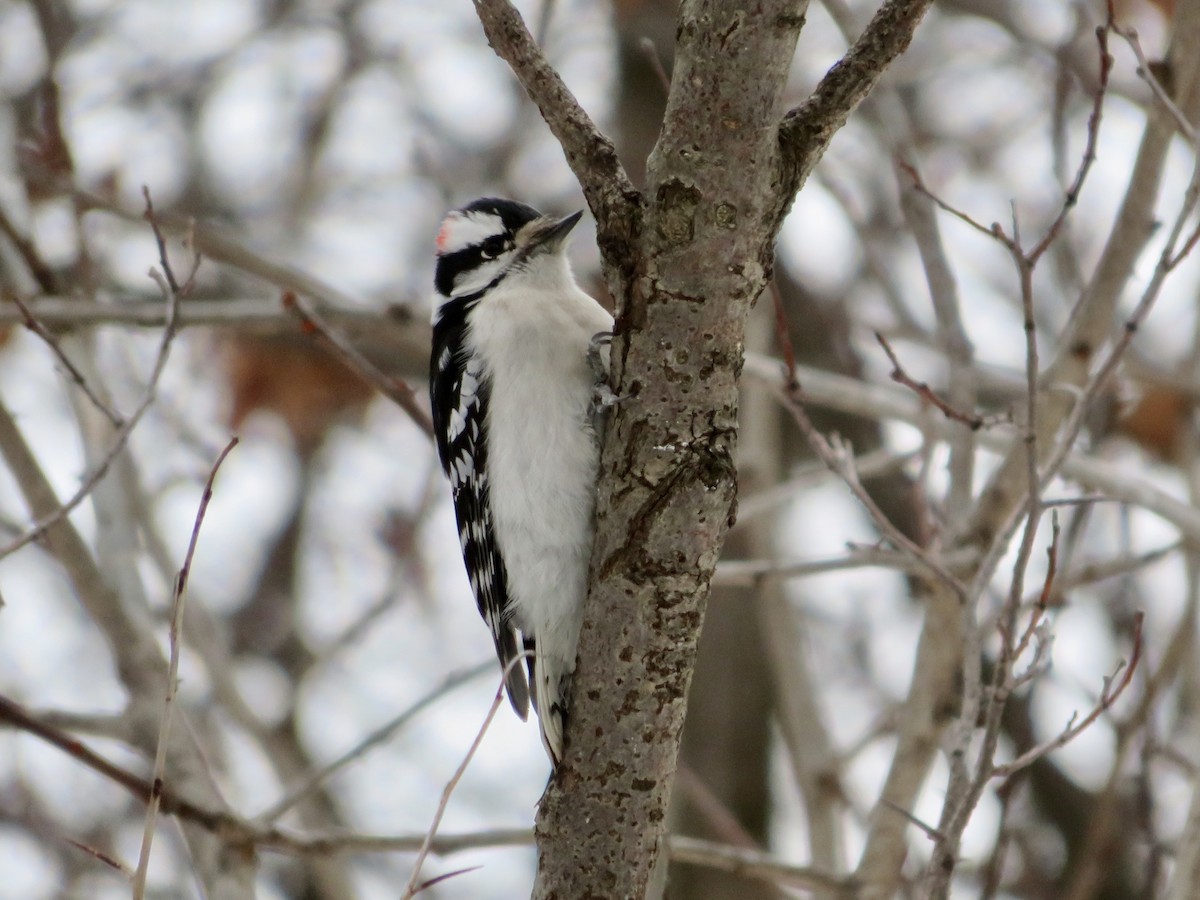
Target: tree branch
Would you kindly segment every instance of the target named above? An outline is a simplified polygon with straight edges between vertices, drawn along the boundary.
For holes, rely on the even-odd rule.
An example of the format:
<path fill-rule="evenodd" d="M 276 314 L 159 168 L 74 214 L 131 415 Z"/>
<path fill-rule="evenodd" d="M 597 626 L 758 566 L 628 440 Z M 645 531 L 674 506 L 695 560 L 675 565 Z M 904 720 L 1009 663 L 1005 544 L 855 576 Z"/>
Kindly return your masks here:
<path fill-rule="evenodd" d="M 781 122 L 779 136 L 786 166 L 784 190 L 788 193 L 788 201 L 801 188 L 836 133 L 845 123 L 851 112 L 868 94 L 894 59 L 907 48 L 921 19 L 932 4 L 932 0 L 888 0 L 877 12 L 858 39 L 838 63 L 833 66 L 804 103 L 788 112 Z"/>
<path fill-rule="evenodd" d="M 579 182 L 597 223 L 597 234 L 611 288 L 616 288 L 629 277 L 619 262 L 631 260 L 630 247 L 639 230 L 642 200 L 622 166 L 611 140 L 601 133 L 545 57 L 515 7 L 507 0 L 474 0 L 475 8 L 490 46 L 509 66 L 541 113 L 548 126 L 562 147 L 568 164 Z M 620 280 L 615 282 L 611 275 L 621 272 Z M 622 291 L 614 289 L 614 296 L 621 297 Z"/>

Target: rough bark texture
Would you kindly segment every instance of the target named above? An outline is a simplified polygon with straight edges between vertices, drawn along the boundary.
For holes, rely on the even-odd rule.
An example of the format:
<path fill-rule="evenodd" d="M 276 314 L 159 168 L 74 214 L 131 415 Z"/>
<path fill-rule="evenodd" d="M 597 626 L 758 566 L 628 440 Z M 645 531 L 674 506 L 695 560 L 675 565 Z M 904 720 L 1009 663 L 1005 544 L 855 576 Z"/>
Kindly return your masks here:
<path fill-rule="evenodd" d="M 647 166 L 645 193 L 635 191 L 607 139 L 598 133 L 542 57 L 510 4 L 475 0 L 490 43 L 510 64 L 559 140 L 597 218 L 599 243 L 610 287 L 619 302 L 611 381 L 623 401 L 611 414 L 602 460 L 592 578 L 572 696 L 566 757 L 543 800 L 538 819 L 540 862 L 535 898 L 643 898 L 659 855 L 692 669 L 711 576 L 735 510 L 737 394 L 747 314 L 770 277 L 774 238 L 795 193 L 837 128 L 908 40 L 928 1 L 886 3 L 844 64 L 830 72 L 809 104 L 785 118 L 782 96 L 806 4 L 685 2 L 679 13 L 674 69 L 662 133 Z"/>
<path fill-rule="evenodd" d="M 675 70 L 662 137 L 647 166 L 646 225 L 640 237 L 643 262 L 629 287 L 618 326 L 627 338 L 614 347 L 614 382 L 622 402 L 607 435 L 602 479 L 620 489 L 600 493 L 593 593 L 581 641 L 587 646 L 576 676 L 567 760 L 543 804 L 538 828 L 543 860 L 534 894 L 539 897 L 642 897 L 658 854 L 691 675 L 711 575 L 735 509 L 737 385 L 745 320 L 770 271 L 780 163 L 774 125 L 783 113 L 781 93 L 802 20 L 791 3 L 770 3 L 750 8 L 704 2 L 685 5 L 680 14 Z"/>

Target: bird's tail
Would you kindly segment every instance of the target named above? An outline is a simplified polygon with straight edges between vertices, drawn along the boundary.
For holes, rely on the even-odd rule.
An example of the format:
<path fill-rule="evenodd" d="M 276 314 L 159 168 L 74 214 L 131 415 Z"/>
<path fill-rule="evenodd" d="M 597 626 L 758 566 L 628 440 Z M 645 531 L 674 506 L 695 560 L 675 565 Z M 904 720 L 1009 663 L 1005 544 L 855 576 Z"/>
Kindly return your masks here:
<path fill-rule="evenodd" d="M 504 668 L 505 687 L 512 707 L 523 721 L 527 719 L 530 700 L 526 669 L 522 662 L 523 653 L 515 631 L 508 629 L 496 641 L 497 654 Z"/>
<path fill-rule="evenodd" d="M 536 652 L 534 666 L 533 702 L 538 715 L 541 737 L 554 766 L 558 767 L 563 757 L 567 707 L 567 699 L 574 660 L 569 662 L 557 657 Z"/>

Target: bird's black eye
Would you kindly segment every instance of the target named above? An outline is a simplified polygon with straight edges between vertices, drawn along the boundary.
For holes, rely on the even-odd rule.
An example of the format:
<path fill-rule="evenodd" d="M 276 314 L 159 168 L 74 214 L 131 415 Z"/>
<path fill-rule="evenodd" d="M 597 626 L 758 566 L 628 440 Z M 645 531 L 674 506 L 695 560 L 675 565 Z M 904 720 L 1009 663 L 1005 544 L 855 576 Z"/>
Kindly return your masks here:
<path fill-rule="evenodd" d="M 498 235 L 489 238 L 482 243 L 481 248 L 481 255 L 486 260 L 494 259 L 506 249 L 507 241 L 503 236 Z"/>

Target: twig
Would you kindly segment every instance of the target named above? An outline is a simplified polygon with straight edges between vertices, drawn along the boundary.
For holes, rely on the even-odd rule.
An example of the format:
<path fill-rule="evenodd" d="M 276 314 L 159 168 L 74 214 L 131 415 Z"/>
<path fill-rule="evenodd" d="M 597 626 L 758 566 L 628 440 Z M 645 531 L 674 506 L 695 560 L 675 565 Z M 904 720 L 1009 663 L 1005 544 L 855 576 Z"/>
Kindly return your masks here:
<path fill-rule="evenodd" d="M 89 382 L 66 354 L 57 338 L 34 316 L 27 305 L 14 293 L 8 297 L 20 310 L 24 318 L 24 325 L 39 337 L 51 350 L 67 371 L 76 385 L 80 388 L 96 408 L 107 418 L 114 428 L 122 428 L 124 421 L 92 388 Z"/>
<path fill-rule="evenodd" d="M 771 578 L 788 579 L 862 568 L 883 568 L 915 574 L 925 572 L 925 565 L 914 560 L 910 553 L 874 547 L 851 547 L 848 555 L 824 559 L 802 560 L 768 560 L 760 559 L 719 561 L 712 584 L 726 586 L 750 586 Z M 945 565 L 969 564 L 973 554 L 969 552 L 942 559 Z"/>
<path fill-rule="evenodd" d="M 172 296 L 181 300 L 190 293 L 194 286 L 195 278 L 202 258 L 196 249 L 195 223 L 189 219 L 185 232 L 185 246 L 192 250 L 191 268 L 184 281 L 180 283 L 169 260 L 165 236 L 154 208 L 150 191 L 147 186 L 143 186 L 142 191 L 145 202 L 145 209 L 143 217 L 150 225 L 155 239 L 162 268 L 161 273 Z M 151 277 L 157 281 L 158 277 L 152 270 Z"/>
<path fill-rule="evenodd" d="M 1095 160 L 1104 100 L 1107 93 L 1113 59 L 1108 49 L 1108 34 L 1110 30 L 1118 31 L 1111 15 L 1105 25 L 1097 26 L 1096 35 L 1099 52 L 1100 67 L 1097 86 L 1087 127 L 1086 145 L 1074 178 L 1065 194 L 1055 217 L 1045 230 L 1042 236 L 1027 253 L 1022 250 L 1017 233 L 1010 236 L 998 222 L 987 226 L 967 213 L 944 201 L 927 187 L 915 167 L 903 161 L 898 162 L 899 167 L 909 175 L 916 190 L 926 196 L 941 209 L 978 232 L 998 240 L 1012 253 L 1019 256 L 1032 269 L 1059 235 L 1068 215 L 1076 205 L 1087 177 Z"/>
<path fill-rule="evenodd" d="M 494 669 L 494 660 L 489 660 L 466 670 L 450 674 L 438 685 L 394 718 L 373 731 L 347 752 L 325 766 L 311 773 L 278 802 L 255 818 L 255 822 L 266 823 L 277 819 L 344 767 L 365 755 L 368 751 L 386 741 L 424 710 L 456 688 Z"/>
<path fill-rule="evenodd" d="M 1170 94 L 1154 74 L 1152 65 L 1144 54 L 1136 29 L 1119 27 L 1113 24 L 1113 31 L 1129 45 L 1139 63 L 1136 74 L 1146 82 L 1155 98 L 1170 115 L 1181 132 L 1193 145 L 1197 143 L 1196 129 L 1172 98 Z"/>
<path fill-rule="evenodd" d="M 69 837 L 64 837 L 65 842 L 78 849 L 130 879 L 134 876 L 133 870 L 120 860 L 109 854 L 82 842 Z"/>
<path fill-rule="evenodd" d="M 305 302 L 293 292 L 287 290 L 282 296 L 283 307 L 297 317 L 302 323 L 306 333 L 313 336 L 340 361 L 365 382 L 378 390 L 402 408 L 426 435 L 433 436 L 433 425 L 428 415 L 418 402 L 412 388 L 403 380 L 386 375 L 336 332 Z"/>
<path fill-rule="evenodd" d="M 847 879 L 809 867 L 786 864 L 771 854 L 747 848 L 735 847 L 697 838 L 674 835 L 667 839 L 670 862 L 702 866 L 762 880 L 770 883 L 829 893 L 838 896 L 854 896 L 853 884 Z"/>
<path fill-rule="evenodd" d="M 1115 703 L 1129 685 L 1141 659 L 1143 636 L 1144 612 L 1138 611 L 1133 616 L 1133 645 L 1129 661 L 1120 663 L 1112 675 L 1105 678 L 1100 698 L 1086 717 L 1079 721 L 1074 713 L 1064 729 L 1057 737 L 1027 751 L 1008 763 L 991 768 L 991 777 L 1009 777 L 1049 753 L 1064 746 L 1089 727 Z"/>
<path fill-rule="evenodd" d="M 1037 632 L 1038 626 L 1048 607 L 1056 585 L 1061 530 L 1057 514 L 1052 514 L 1052 536 L 1051 543 L 1047 550 L 1047 569 L 1039 597 L 1024 631 L 1012 654 L 1012 663 L 1020 658 Z"/>
<path fill-rule="evenodd" d="M 133 900 L 140 900 L 144 896 L 150 853 L 165 777 L 166 759 L 175 698 L 178 687 L 178 672 L 181 649 L 180 634 L 187 593 L 187 586 L 202 523 L 213 494 L 213 485 L 222 463 L 238 442 L 238 437 L 232 437 L 213 464 L 202 493 L 184 560 L 176 578 L 168 636 L 170 649 L 164 709 L 159 730 L 150 797 L 147 806 L 142 845 L 134 881 Z M 174 281 L 170 279 L 169 283 L 178 288 Z"/>
<path fill-rule="evenodd" d="M 880 797 L 881 805 L 900 815 L 921 830 L 929 839 L 937 841 L 944 840 L 945 836 L 941 831 L 925 822 L 912 813 L 887 799 Z"/>
<path fill-rule="evenodd" d="M 1099 66 L 1098 81 L 1088 122 L 1085 148 L 1074 178 L 1065 195 L 1056 217 L 1044 233 L 1041 239 L 1028 254 L 1031 264 L 1035 264 L 1057 238 L 1067 217 L 1076 204 L 1088 175 L 1095 161 L 1104 101 L 1108 91 L 1110 74 L 1113 66 L 1113 58 L 1108 49 L 1108 35 L 1110 30 L 1120 32 L 1117 28 L 1111 7 L 1106 23 L 1097 27 L 1095 33 L 1099 51 Z"/>
<path fill-rule="evenodd" d="M 966 425 L 974 432 L 985 426 L 986 420 L 977 414 L 960 412 L 940 397 L 926 382 L 918 382 L 906 372 L 886 338 L 880 332 L 874 331 L 875 337 L 892 364 L 893 368 L 890 374 L 892 380 L 910 389 L 926 402 L 939 410 L 948 418 Z"/>
<path fill-rule="evenodd" d="M 426 838 L 419 851 L 406 889 L 401 900 L 410 900 L 418 890 L 417 882 L 424 862 L 427 857 L 450 798 L 479 747 L 505 696 L 504 683 L 502 679 L 489 710 L 475 738 L 462 761 L 445 787 Z M 509 661 L 508 666 L 524 665 L 524 658 L 519 657 Z M 507 666 L 503 678 L 507 678 L 508 672 Z"/>
<path fill-rule="evenodd" d="M 642 37 L 638 42 L 639 48 L 654 72 L 663 90 L 664 96 L 668 95 L 670 90 L 670 78 L 663 64 L 661 56 L 653 40 L 648 37 Z"/>
<path fill-rule="evenodd" d="M 178 284 L 165 250 L 165 242 L 153 211 L 149 191 L 145 190 L 147 200 L 146 217 L 150 223 L 160 250 L 160 261 L 164 274 L 151 268 L 149 275 L 159 284 L 168 308 L 166 320 L 156 358 L 142 400 L 117 432 L 108 451 L 72 496 L 52 513 L 41 518 L 19 536 L 0 549 L 0 559 L 42 537 L 50 527 L 65 517 L 85 499 L 105 475 L 145 413 L 157 397 L 157 387 L 168 360 L 170 349 L 178 329 L 178 312 L 184 293 L 190 290 L 200 263 L 200 256 L 195 252 L 189 276 L 178 290 L 172 290 L 170 285 Z"/>
<path fill-rule="evenodd" d="M 806 411 L 801 387 L 792 374 L 785 374 L 785 381 L 792 382 L 781 391 L 788 410 L 814 451 L 836 475 L 841 478 L 868 513 L 884 538 L 911 557 L 922 569 L 950 587 L 958 598 L 965 600 L 967 592 L 963 584 L 928 552 L 903 533 L 878 506 L 861 482 L 855 469 L 853 456 L 846 444 L 836 434 L 828 440 L 813 424 Z"/>
<path fill-rule="evenodd" d="M 0 721 L 27 732 L 51 744 L 89 768 L 124 788 L 147 804 L 154 790 L 151 782 L 111 762 L 93 751 L 82 742 L 58 728 L 44 722 L 7 697 L 0 696 Z M 213 831 L 234 819 L 226 814 L 209 811 L 175 796 L 165 785 L 160 792 L 160 807 L 162 811 L 179 815 Z"/>
<path fill-rule="evenodd" d="M 7 237 L 23 260 L 31 276 L 35 280 L 42 291 L 51 292 L 56 291 L 56 279 L 54 271 L 42 258 L 33 241 L 21 233 L 2 207 L 0 207 L 0 232 Z"/>
<path fill-rule="evenodd" d="M 895 526 L 862 484 L 857 472 L 852 451 L 838 436 L 828 439 L 814 426 L 805 409 L 803 390 L 797 378 L 797 369 L 785 310 L 778 289 L 772 283 L 772 292 L 776 317 L 776 337 L 785 359 L 782 375 L 781 395 L 798 426 L 819 458 L 844 481 L 868 513 L 885 539 L 912 557 L 920 567 L 947 583 L 959 598 L 965 598 L 965 590 L 961 582 L 917 544 Z"/>
<path fill-rule="evenodd" d="M 976 231 L 988 237 L 995 238 L 999 224 L 986 225 L 959 208 L 952 205 L 928 188 L 917 169 L 905 160 L 897 160 L 896 165 L 910 177 L 914 189 L 935 204 L 938 208 L 952 216 Z"/>
<path fill-rule="evenodd" d="M 477 865 L 454 870 L 434 877 L 423 882 L 415 888 L 412 894 L 414 896 L 432 887 L 456 877 L 476 871 L 484 867 Z"/>

